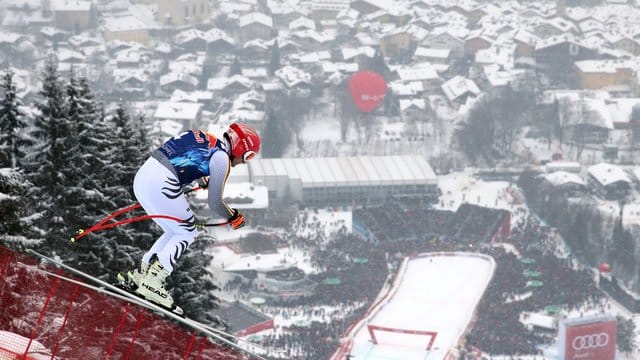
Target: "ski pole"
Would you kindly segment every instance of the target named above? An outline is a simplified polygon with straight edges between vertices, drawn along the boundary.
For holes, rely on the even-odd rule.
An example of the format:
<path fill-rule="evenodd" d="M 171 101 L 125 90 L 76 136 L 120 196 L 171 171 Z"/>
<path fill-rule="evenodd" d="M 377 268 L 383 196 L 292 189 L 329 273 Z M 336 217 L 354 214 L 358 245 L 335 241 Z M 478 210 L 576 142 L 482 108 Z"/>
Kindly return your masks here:
<path fill-rule="evenodd" d="M 183 223 L 183 220 L 165 215 L 146 215 L 141 217 L 137 217 L 112 223 L 105 225 L 108 222 L 114 218 L 125 213 L 132 211 L 141 207 L 141 203 L 136 203 L 129 206 L 117 210 L 87 229 L 80 229 L 76 231 L 76 236 L 70 238 L 70 242 L 74 242 L 83 237 L 88 233 L 117 226 L 128 223 L 154 218 L 165 218 Z M 185 195 L 198 190 L 202 190 L 202 187 L 198 186 L 183 192 Z M 204 224 L 207 225 L 213 225 L 218 226 L 217 224 Z"/>
<path fill-rule="evenodd" d="M 74 242 L 90 233 L 112 228 L 122 225 L 149 219 L 165 219 L 172 220 L 178 222 L 183 222 L 188 223 L 183 219 L 167 215 L 157 214 L 155 215 L 144 215 L 138 216 L 131 218 L 97 226 L 93 226 L 87 229 L 79 230 L 78 234 L 74 237 L 70 237 L 70 242 L 74 243 Z M 213 227 L 227 225 L 228 221 L 218 223 L 196 223 L 193 225 L 200 228 L 205 227 Z"/>

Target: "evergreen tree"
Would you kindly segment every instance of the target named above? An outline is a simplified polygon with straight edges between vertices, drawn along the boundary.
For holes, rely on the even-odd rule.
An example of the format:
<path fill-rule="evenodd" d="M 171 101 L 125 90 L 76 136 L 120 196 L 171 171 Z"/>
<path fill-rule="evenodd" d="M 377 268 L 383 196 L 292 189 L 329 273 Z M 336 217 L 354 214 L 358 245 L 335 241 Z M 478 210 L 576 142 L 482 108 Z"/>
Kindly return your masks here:
<path fill-rule="evenodd" d="M 490 102 L 483 100 L 471 109 L 467 121 L 456 130 L 462 150 L 470 157 L 473 162 L 477 161 L 480 156 L 488 157 L 495 140 L 495 130 L 493 109 Z"/>
<path fill-rule="evenodd" d="M 346 141 L 348 130 L 351 122 L 355 122 L 355 120 L 360 114 L 360 113 L 354 102 L 349 90 L 348 85 L 348 81 L 344 81 L 340 86 L 341 87 L 337 90 L 339 98 L 340 108 L 340 132 L 342 141 Z"/>
<path fill-rule="evenodd" d="M 141 163 L 141 159 L 148 154 L 148 144 L 139 144 L 140 139 L 146 140 L 146 136 L 139 135 L 143 130 L 133 123 L 125 109 L 121 105 L 111 117 L 105 116 L 102 107 L 93 101 L 94 97 L 86 81 L 81 80 L 77 89 L 81 105 L 75 115 L 82 114 L 85 119 L 93 119 L 93 127 L 96 132 L 86 131 L 78 132 L 86 151 L 85 164 L 93 167 L 90 171 L 92 176 L 84 183 L 89 188 L 95 187 L 93 191 L 86 193 L 94 198 L 94 204 L 82 208 L 82 213 L 87 215 L 84 223 L 91 225 L 121 208 L 136 203 L 131 191 L 134 175 Z M 137 266 L 143 253 L 157 236 L 151 228 L 152 221 L 144 221 L 136 223 L 128 224 L 91 234 L 77 242 L 75 246 L 76 258 L 72 259 L 75 266 L 106 281 L 113 281 L 116 273 Z M 143 214 L 138 210 L 128 214 L 124 214 L 120 219 Z M 79 122 L 79 129 L 90 123 Z"/>
<path fill-rule="evenodd" d="M 631 134 L 633 145 L 640 143 L 640 105 L 636 104 L 632 109 L 629 120 L 629 122 L 631 125 Z"/>
<path fill-rule="evenodd" d="M 263 133 L 263 137 L 270 140 L 264 143 L 261 152 L 263 158 L 279 158 L 283 156 L 284 151 L 290 142 L 291 135 L 291 131 L 288 126 L 285 125 L 281 119 L 275 116 L 275 112 L 272 110 L 268 110 L 267 115 L 266 124 Z"/>
<path fill-rule="evenodd" d="M 66 224 L 62 215 L 66 208 L 67 194 L 66 186 L 73 186 L 67 182 L 68 169 L 73 165 L 68 161 L 73 157 L 76 148 L 75 131 L 71 122 L 66 118 L 64 89 L 57 68 L 57 60 L 53 55 L 47 59 L 43 77 L 43 84 L 40 93 L 42 98 L 36 105 L 39 112 L 35 119 L 33 135 L 38 142 L 28 159 L 27 175 L 33 181 L 32 194 L 37 200 L 37 214 L 42 217 L 41 225 L 48 241 L 48 245 L 54 248 L 62 248 L 61 243 L 65 243 L 69 236 L 70 224 Z"/>
<path fill-rule="evenodd" d="M 210 264 L 213 258 L 205 249 L 210 245 L 200 237 L 192 244 L 179 260 L 176 267 L 169 278 L 170 286 L 176 303 L 183 308 L 186 316 L 207 323 L 211 323 L 213 327 L 222 328 L 226 328 L 225 323 L 215 315 L 213 310 L 218 309 L 220 301 L 213 292 L 219 288 L 213 281 L 211 274 L 207 268 L 207 264 Z"/>
<path fill-rule="evenodd" d="M 76 185 L 67 222 L 83 227 L 87 227 L 94 224 L 106 215 L 116 210 L 116 206 L 109 184 L 112 174 L 109 173 L 111 160 L 105 153 L 111 152 L 114 146 L 114 137 L 112 128 L 106 120 L 102 106 L 95 98 L 86 78 L 76 79 L 72 77 L 67 87 L 68 118 L 74 123 L 77 134 L 77 151 L 79 155 L 75 160 L 74 165 L 76 180 Z M 92 234 L 78 242 L 75 246 L 75 266 L 96 276 L 104 278 L 112 274 L 122 258 L 121 254 L 114 254 L 114 250 L 118 248 L 117 243 L 118 237 L 115 231 L 104 231 Z"/>
<path fill-rule="evenodd" d="M 7 70 L 2 77 L 2 82 L 0 86 L 2 90 L 3 97 L 0 103 L 0 167 L 8 167 L 15 168 L 23 165 L 22 163 L 25 156 L 25 147 L 33 145 L 32 141 L 26 134 L 27 123 L 25 115 L 21 108 L 23 104 L 16 94 L 16 88 L 13 82 L 13 71 Z"/>
<path fill-rule="evenodd" d="M 28 215 L 29 203 L 26 194 L 30 185 L 20 169 L 12 168 L 0 168 L 0 241 L 7 244 L 24 244 L 30 241 L 35 241 L 36 235 L 31 232 L 31 219 Z"/>
<path fill-rule="evenodd" d="M 72 75 L 70 81 L 66 86 L 67 102 L 67 118 L 73 124 L 76 146 L 70 164 L 72 165 L 67 171 L 67 179 L 70 184 L 70 202 L 67 207 L 68 215 L 66 219 L 68 223 L 89 225 L 95 217 L 96 210 L 104 204 L 100 191 L 101 187 L 97 177 L 92 176 L 95 171 L 99 171 L 104 164 L 98 156 L 100 152 L 99 139 L 105 137 L 104 128 L 97 127 L 98 121 L 92 95 L 87 98 L 83 98 L 78 80 Z"/>
<path fill-rule="evenodd" d="M 635 268 L 635 244 L 636 242 L 633 235 L 628 230 L 624 228 L 621 217 L 619 217 L 615 224 L 612 235 L 613 245 L 611 250 L 612 254 L 612 265 L 625 271 L 630 271 Z"/>
<path fill-rule="evenodd" d="M 233 63 L 230 68 L 229 75 L 230 76 L 237 75 L 241 75 L 242 73 L 242 69 L 239 60 L 240 59 L 236 56 Z"/>
<path fill-rule="evenodd" d="M 104 181 L 104 188 L 114 205 L 106 214 L 136 202 L 132 192 L 133 181 L 135 174 L 149 154 L 149 144 L 142 126 L 142 117 L 137 123 L 133 121 L 124 107 L 120 105 L 109 120 L 111 126 L 112 140 L 111 146 L 105 150 L 109 163 L 101 176 Z M 151 221 L 142 221 L 107 230 L 105 235 L 112 237 L 117 244 L 109 249 L 110 255 L 113 259 L 109 267 L 112 273 L 125 269 L 137 266 L 144 251 L 149 248 L 159 234 L 158 230 Z M 143 215 L 139 211 L 129 215 Z"/>
<path fill-rule="evenodd" d="M 625 353 L 630 354 L 635 350 L 637 346 L 636 335 L 636 327 L 635 323 L 632 319 L 617 315 L 617 335 L 618 333 L 617 344 L 618 350 Z"/>
<path fill-rule="evenodd" d="M 271 47 L 271 55 L 268 70 L 269 68 L 269 75 L 273 76 L 276 73 L 274 72 L 280 68 L 281 68 L 281 59 L 279 45 L 277 40 L 275 40 L 273 45 Z"/>
<path fill-rule="evenodd" d="M 150 142 L 146 135 L 147 131 L 144 125 L 144 117 L 139 117 L 134 121 L 124 107 L 121 104 L 116 110 L 115 114 L 112 118 L 114 125 L 114 142 L 115 148 L 111 155 L 112 167 L 117 168 L 116 171 L 110 171 L 111 175 L 111 185 L 119 187 L 121 192 L 117 196 L 122 199 L 119 205 L 125 205 L 134 199 L 132 191 L 133 180 L 136 173 L 139 168 L 146 160 L 150 154 L 151 146 Z"/>
<path fill-rule="evenodd" d="M 377 50 L 373 58 L 372 58 L 363 66 L 363 70 L 368 70 L 373 71 L 381 75 L 385 79 L 389 79 L 391 73 L 381 51 Z"/>

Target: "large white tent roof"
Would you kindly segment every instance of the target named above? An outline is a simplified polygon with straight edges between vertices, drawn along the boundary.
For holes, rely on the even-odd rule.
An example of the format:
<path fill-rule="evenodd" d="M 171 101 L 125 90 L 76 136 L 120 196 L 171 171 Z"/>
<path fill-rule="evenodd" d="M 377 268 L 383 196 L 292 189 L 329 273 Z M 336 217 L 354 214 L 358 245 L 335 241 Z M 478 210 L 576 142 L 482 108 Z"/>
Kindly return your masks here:
<path fill-rule="evenodd" d="M 378 185 L 436 184 L 437 180 L 436 175 L 424 157 L 415 155 L 400 155 L 396 156 L 372 156 L 350 157 L 320 158 L 293 158 L 271 159 L 256 159 L 249 163 L 251 177 L 260 178 L 275 176 L 286 176 L 291 179 L 300 179 L 303 187 L 369 186 Z"/>

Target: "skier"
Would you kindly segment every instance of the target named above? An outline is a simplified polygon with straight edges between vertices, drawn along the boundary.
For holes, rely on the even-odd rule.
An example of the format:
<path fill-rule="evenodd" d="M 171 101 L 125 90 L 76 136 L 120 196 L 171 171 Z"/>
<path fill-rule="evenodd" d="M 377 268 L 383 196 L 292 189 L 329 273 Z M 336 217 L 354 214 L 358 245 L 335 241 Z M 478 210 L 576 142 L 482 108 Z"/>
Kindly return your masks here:
<path fill-rule="evenodd" d="M 211 134 L 199 129 L 185 132 L 168 140 L 152 153 L 136 174 L 133 185 L 136 198 L 148 214 L 161 214 L 183 219 L 183 223 L 161 218 L 152 219 L 165 231 L 143 256 L 138 268 L 117 276 L 120 285 L 126 289 L 175 312 L 181 313 L 181 309 L 176 306 L 172 297 L 165 288 L 167 277 L 171 274 L 178 259 L 195 239 L 198 233 L 195 224 L 195 217 L 186 198 L 183 194 L 183 187 L 195 181 L 203 188 L 208 188 L 208 205 L 213 212 L 228 220 L 228 224 L 234 229 L 241 228 L 246 223 L 243 214 L 227 205 L 222 198 L 224 188 L 231 167 L 247 162 L 259 152 L 261 141 L 260 135 L 248 125 L 232 123 L 220 139 Z"/>

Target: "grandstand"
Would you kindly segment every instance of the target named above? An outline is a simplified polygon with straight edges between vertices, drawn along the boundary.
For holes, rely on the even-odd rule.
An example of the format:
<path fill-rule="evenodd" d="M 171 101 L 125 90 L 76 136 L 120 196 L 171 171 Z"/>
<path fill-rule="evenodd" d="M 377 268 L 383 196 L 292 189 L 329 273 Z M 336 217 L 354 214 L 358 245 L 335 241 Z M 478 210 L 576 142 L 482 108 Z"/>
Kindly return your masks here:
<path fill-rule="evenodd" d="M 237 336 L 246 336 L 265 330 L 274 328 L 274 319 L 258 311 L 238 300 L 230 303 L 223 303 L 219 310 L 220 315 L 225 319 L 226 319 L 231 331 Z"/>
<path fill-rule="evenodd" d="M 230 176 L 230 183 L 250 182 L 257 185 L 265 185 L 268 189 L 269 201 L 299 203 L 306 205 L 339 205 L 357 203 L 378 202 L 390 197 L 403 197 L 420 198 L 431 201 L 435 200 L 438 195 L 437 176 L 424 157 L 416 155 L 407 155 L 403 156 L 371 156 L 328 158 L 302 158 L 256 159 Z"/>

